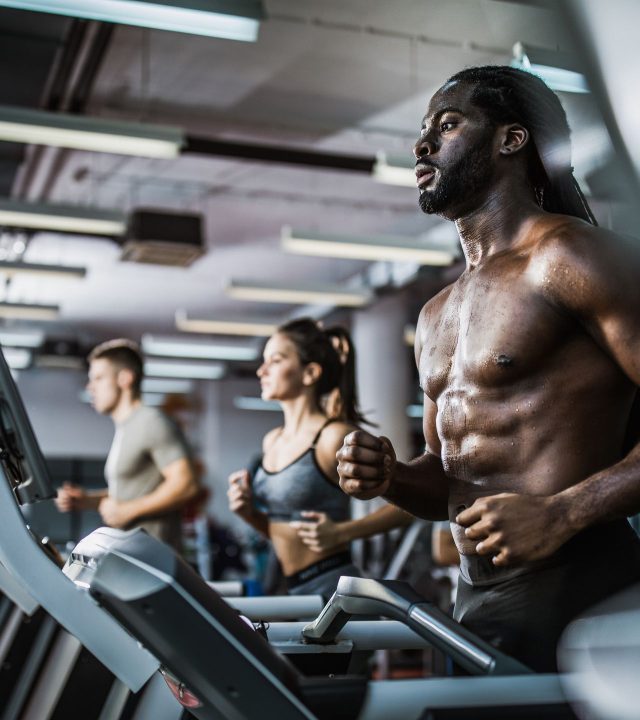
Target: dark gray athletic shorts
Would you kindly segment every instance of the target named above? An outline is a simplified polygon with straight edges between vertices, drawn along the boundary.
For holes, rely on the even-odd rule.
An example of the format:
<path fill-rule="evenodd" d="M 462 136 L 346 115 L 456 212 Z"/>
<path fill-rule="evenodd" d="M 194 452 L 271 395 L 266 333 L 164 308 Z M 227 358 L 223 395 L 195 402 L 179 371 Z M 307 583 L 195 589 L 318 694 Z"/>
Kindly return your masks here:
<path fill-rule="evenodd" d="M 463 625 L 504 652 L 539 672 L 557 672 L 556 649 L 560 635 L 569 622 L 592 606 L 621 590 L 640 581 L 640 539 L 625 519 L 591 527 L 575 536 L 549 558 L 516 568 L 500 568 L 493 565 L 489 557 L 462 556 L 454 618 Z"/>

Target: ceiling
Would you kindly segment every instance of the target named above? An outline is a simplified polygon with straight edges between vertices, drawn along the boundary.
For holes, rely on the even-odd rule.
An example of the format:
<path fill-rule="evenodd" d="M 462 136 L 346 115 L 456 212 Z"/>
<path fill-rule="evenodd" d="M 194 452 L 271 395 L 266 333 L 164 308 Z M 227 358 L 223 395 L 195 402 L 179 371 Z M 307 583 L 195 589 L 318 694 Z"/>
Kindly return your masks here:
<path fill-rule="evenodd" d="M 560 15 L 538 3 L 479 0 L 265 0 L 266 15 L 256 43 L 251 44 L 122 26 L 109 26 L 34 13 L 0 10 L 1 103 L 70 111 L 100 117 L 179 126 L 192 136 L 274 145 L 278 148 L 337 153 L 370 158 L 378 151 L 408 155 L 430 95 L 452 74 L 467 65 L 509 62 L 514 42 L 575 53 L 573 28 Z M 189 153 L 172 160 L 156 160 L 0 143 L 1 193 L 23 199 L 130 211 L 141 207 L 202 213 L 205 220 L 207 254 L 186 269 L 120 262 L 120 246 L 112 240 L 39 233 L 30 237 L 23 258 L 31 262 L 82 265 L 89 271 L 82 280 L 46 280 L 17 276 L 5 290 L 8 301 L 60 304 L 62 317 L 46 331 L 88 345 L 116 334 L 140 338 L 143 331 L 176 335 L 174 315 L 178 308 L 192 317 L 263 318 L 277 323 L 301 309 L 288 305 L 243 302 L 226 297 L 224 287 L 231 278 L 330 283 L 371 282 L 374 275 L 368 262 L 292 255 L 279 249 L 282 225 L 339 234 L 392 234 L 414 239 L 438 236 L 443 244 L 455 242 L 453 228 L 418 212 L 416 189 L 377 184 L 367 173 Z M 594 96 L 562 94 L 574 134 L 576 172 L 581 179 L 605 163 L 612 150 Z M 408 292 L 407 322 L 413 322 L 419 304 L 456 272 L 422 269 Z M 612 217 L 611 202 L 595 198 L 596 209 Z M 5 248 L 11 251 L 13 235 L 4 235 Z"/>

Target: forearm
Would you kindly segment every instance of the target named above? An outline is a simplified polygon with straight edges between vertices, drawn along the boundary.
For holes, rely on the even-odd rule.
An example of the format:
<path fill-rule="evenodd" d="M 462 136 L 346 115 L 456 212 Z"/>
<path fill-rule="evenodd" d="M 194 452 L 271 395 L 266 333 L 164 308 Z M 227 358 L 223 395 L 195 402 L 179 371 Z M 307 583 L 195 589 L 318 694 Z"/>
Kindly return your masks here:
<path fill-rule="evenodd" d="M 618 463 L 597 473 L 557 494 L 552 497 L 554 506 L 563 514 L 569 527 L 574 534 L 591 525 L 619 518 L 625 518 L 640 512 L 640 444 L 637 444 L 625 458 Z"/>
<path fill-rule="evenodd" d="M 81 502 L 82 506 L 81 510 L 90 510 L 97 511 L 100 503 L 103 499 L 107 497 L 108 493 L 107 489 L 102 489 L 98 490 L 86 491 Z"/>
<path fill-rule="evenodd" d="M 393 505 L 387 505 L 361 518 L 348 521 L 339 524 L 339 532 L 341 541 L 348 542 L 369 537 L 386 532 L 396 527 L 403 527 L 410 524 L 415 518 L 402 509 Z"/>
<path fill-rule="evenodd" d="M 269 525 L 269 520 L 266 514 L 257 510 L 254 510 L 250 513 L 244 514 L 240 514 L 243 520 L 268 539 L 270 538 Z"/>
<path fill-rule="evenodd" d="M 388 491 L 382 496 L 389 502 L 417 517 L 430 520 L 443 520 L 448 518 L 448 507 L 449 483 L 444 471 L 440 458 L 430 453 L 425 454 L 407 463 L 397 463 Z"/>
<path fill-rule="evenodd" d="M 135 499 L 124 501 L 127 505 L 127 509 L 133 520 L 145 517 L 153 517 L 170 513 L 179 509 L 196 496 L 198 492 L 198 484 L 191 475 L 177 480 L 165 480 L 152 492 Z"/>

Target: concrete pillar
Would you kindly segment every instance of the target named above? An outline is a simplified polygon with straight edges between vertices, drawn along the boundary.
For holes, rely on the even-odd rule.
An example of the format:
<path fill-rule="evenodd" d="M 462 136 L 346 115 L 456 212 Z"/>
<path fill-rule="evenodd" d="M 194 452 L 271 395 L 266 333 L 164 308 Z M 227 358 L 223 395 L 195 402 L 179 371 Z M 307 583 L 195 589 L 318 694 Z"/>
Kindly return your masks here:
<path fill-rule="evenodd" d="M 398 459 L 404 461 L 411 459 L 410 422 L 405 410 L 411 399 L 412 374 L 410 356 L 410 350 L 404 342 L 404 329 L 406 322 L 406 307 L 402 292 L 379 300 L 372 308 L 353 314 L 352 333 L 357 354 L 356 368 L 360 406 L 367 417 L 376 423 L 377 427 L 365 429 L 377 435 L 383 435 L 389 438 L 393 445 Z M 377 576 L 383 572 L 382 559 L 383 537 L 374 538 L 367 570 Z M 384 501 L 378 499 L 366 502 L 352 500 L 352 516 L 358 519 L 383 505 Z M 364 541 L 356 541 L 352 546 L 354 559 L 361 567 L 364 563 Z"/>
<path fill-rule="evenodd" d="M 353 314 L 352 332 L 357 354 L 357 375 L 360 406 L 368 417 L 377 423 L 378 427 L 372 430 L 375 434 L 387 436 L 391 441 L 399 459 L 405 461 L 410 459 L 410 427 L 406 409 L 411 400 L 412 375 L 408 349 L 404 341 L 404 328 L 406 324 L 406 307 L 402 293 L 380 299 L 372 308 Z"/>

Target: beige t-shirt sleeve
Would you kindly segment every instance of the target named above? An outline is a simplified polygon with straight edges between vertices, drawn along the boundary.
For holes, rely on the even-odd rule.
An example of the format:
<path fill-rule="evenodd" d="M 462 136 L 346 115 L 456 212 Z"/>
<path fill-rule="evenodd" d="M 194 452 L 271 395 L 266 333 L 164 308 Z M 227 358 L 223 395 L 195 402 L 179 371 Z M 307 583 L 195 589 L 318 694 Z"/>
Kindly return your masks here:
<path fill-rule="evenodd" d="M 189 449 L 181 431 L 173 420 L 158 412 L 147 418 L 147 425 L 148 451 L 157 468 L 162 470 L 175 461 L 182 458 L 190 459 Z"/>

